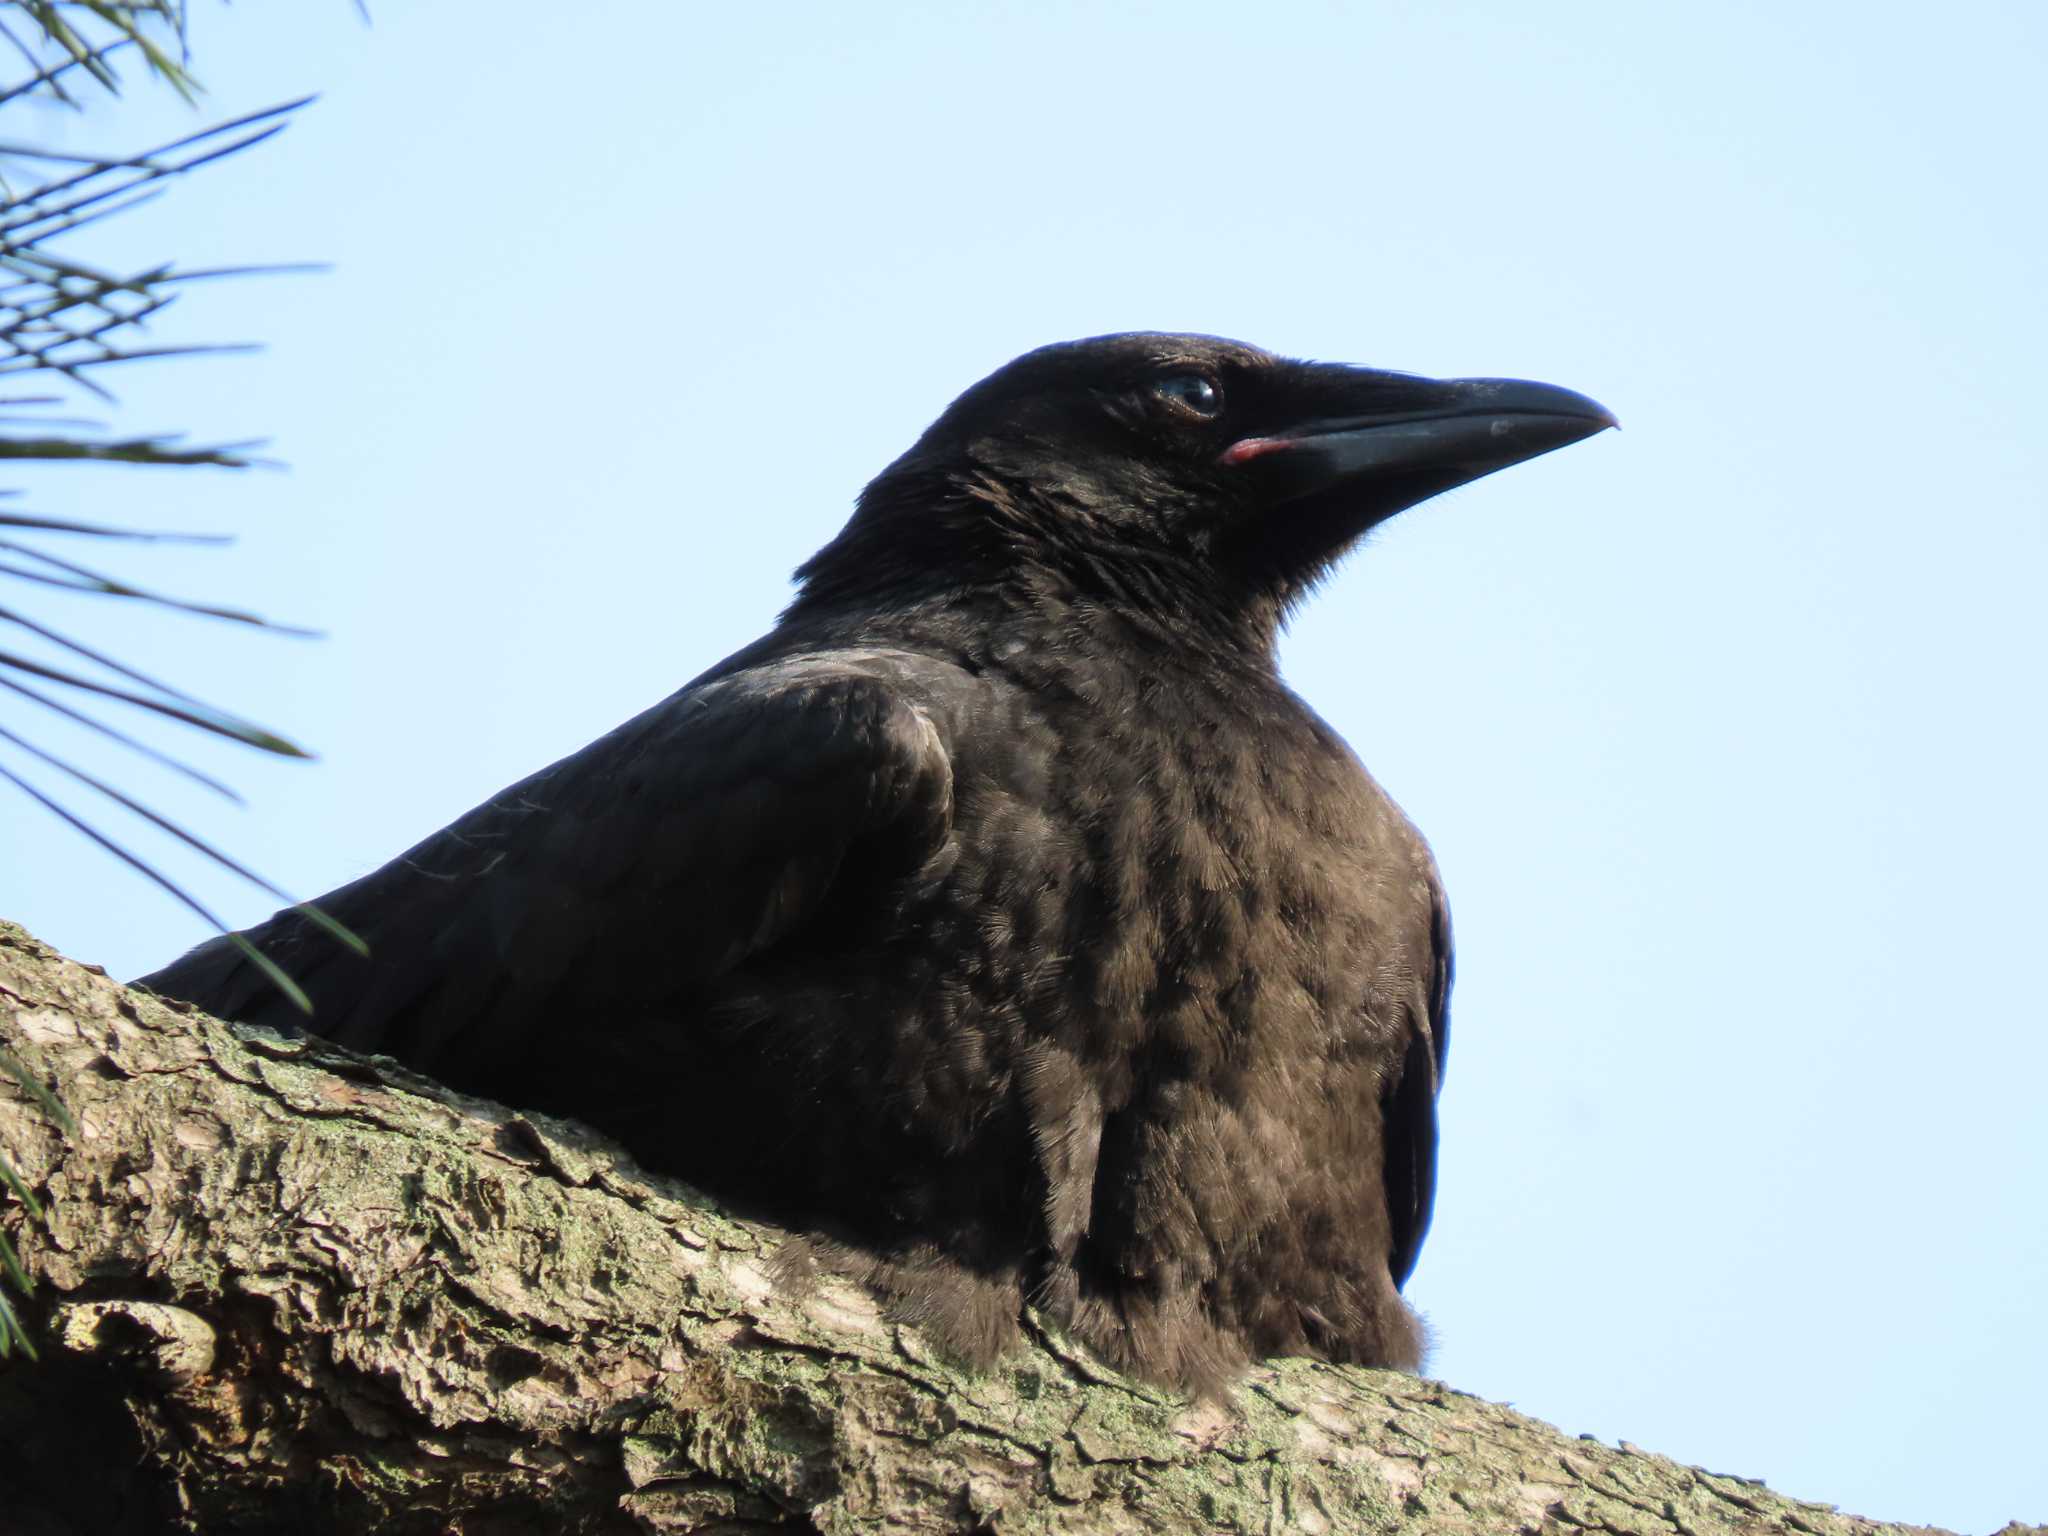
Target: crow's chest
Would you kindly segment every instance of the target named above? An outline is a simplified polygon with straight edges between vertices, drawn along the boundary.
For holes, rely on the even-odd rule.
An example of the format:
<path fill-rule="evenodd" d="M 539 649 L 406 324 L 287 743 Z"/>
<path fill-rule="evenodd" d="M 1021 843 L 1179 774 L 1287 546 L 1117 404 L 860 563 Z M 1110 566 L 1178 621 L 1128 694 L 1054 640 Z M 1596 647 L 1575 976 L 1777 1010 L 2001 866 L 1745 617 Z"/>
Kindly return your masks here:
<path fill-rule="evenodd" d="M 1370 1031 L 1373 996 L 1411 971 L 1419 904 L 1414 834 L 1341 741 L 1290 694 L 1240 698 L 1162 684 L 1097 699 L 1021 698 L 958 760 L 956 842 L 941 919 L 959 928 L 985 1000 L 1041 1036 L 1103 1064 L 1144 1056 L 1201 1077 L 1252 1067 L 1278 1050 L 1339 1051 L 1360 1030 Z"/>

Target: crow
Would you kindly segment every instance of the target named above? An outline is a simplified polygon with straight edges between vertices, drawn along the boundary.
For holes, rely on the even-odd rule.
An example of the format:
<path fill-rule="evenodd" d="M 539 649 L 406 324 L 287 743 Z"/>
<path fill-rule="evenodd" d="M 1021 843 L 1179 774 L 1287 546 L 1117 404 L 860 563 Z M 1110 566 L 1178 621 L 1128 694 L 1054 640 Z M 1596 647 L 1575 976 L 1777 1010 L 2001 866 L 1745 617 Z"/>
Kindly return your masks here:
<path fill-rule="evenodd" d="M 1051 346 L 1023 355 L 969 390 L 863 492 L 845 528 L 797 571 L 798 593 L 770 632 L 603 738 L 513 786 L 318 906 L 368 940 L 366 960 L 287 910 L 244 936 L 303 985 L 325 1037 L 394 1056 L 465 1091 L 588 1121 L 651 1165 L 799 1232 L 788 1272 L 856 1272 L 960 1359 L 986 1365 L 1013 1340 L 1027 1304 L 1132 1375 L 1213 1394 L 1253 1360 L 1285 1354 L 1416 1370 L 1425 1330 L 1401 1296 L 1430 1220 L 1453 954 L 1445 899 L 1427 845 L 1335 732 L 1280 680 L 1275 641 L 1289 612 L 1370 528 L 1427 497 L 1613 426 L 1605 408 L 1563 388 L 1506 379 L 1449 380 L 1294 360 L 1211 336 L 1135 333 Z M 292 1028 L 294 1008 L 228 938 L 206 943 L 140 983 L 229 1019 Z"/>

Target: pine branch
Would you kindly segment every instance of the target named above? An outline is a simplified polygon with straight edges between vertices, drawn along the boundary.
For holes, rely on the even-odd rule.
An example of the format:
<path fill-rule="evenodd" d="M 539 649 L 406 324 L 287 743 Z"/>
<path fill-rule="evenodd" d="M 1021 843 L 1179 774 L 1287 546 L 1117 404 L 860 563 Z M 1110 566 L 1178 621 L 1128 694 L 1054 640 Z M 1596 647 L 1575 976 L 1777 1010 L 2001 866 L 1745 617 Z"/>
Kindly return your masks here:
<path fill-rule="evenodd" d="M 184 284 L 306 268 L 302 266 L 214 266 L 182 270 L 166 261 L 139 272 L 109 273 L 54 245 L 139 205 L 181 177 L 271 140 L 306 102 L 304 98 L 207 127 L 132 156 L 83 155 L 0 141 L 0 157 L 43 167 L 43 179 L 0 200 L 0 375 L 36 373 L 58 382 L 57 392 L 9 397 L 0 426 L 0 459 L 242 469 L 256 463 L 245 443 L 187 446 L 164 434 L 116 435 L 79 418 L 55 414 L 76 392 L 113 404 L 114 396 L 92 374 L 109 366 L 248 349 L 242 344 L 157 342 L 149 336 Z M 39 706 L 190 777 L 215 782 L 137 741 L 101 716 L 106 704 L 138 709 L 278 755 L 304 757 L 305 751 L 276 732 L 209 705 L 30 615 L 24 597 L 0 603 L 0 619 L 70 661 L 0 648 L 0 681 L 16 702 Z M 47 545 L 48 537 L 144 540 L 187 536 L 48 517 L 14 508 L 0 514 L 0 581 L 45 591 L 115 598 L 285 634 L 308 633 L 237 608 L 160 592 L 65 557 Z M 190 77 L 144 34 L 150 23 L 173 29 L 182 58 L 183 7 L 176 3 L 63 6 L 12 0 L 70 60 L 44 73 L 77 67 L 108 83 L 99 55 L 126 44 L 149 47 L 152 67 L 173 83 Z M 22 729 L 0 733 L 16 764 L 0 761 L 0 777 L 193 909 L 204 910 L 184 888 L 18 769 L 58 762 Z M 133 794 L 94 782 L 114 806 L 194 851 L 205 845 Z M 119 34 L 92 44 L 79 26 L 90 19 Z M 234 860 L 223 865 L 271 892 L 276 889 Z M 33 80 L 0 97 L 0 102 L 33 94 Z"/>
<path fill-rule="evenodd" d="M 776 1259 L 788 1234 L 642 1169 L 587 1128 L 453 1094 L 385 1059 L 227 1025 L 92 974 L 0 922 L 0 1044 L 71 1101 L 98 1134 L 66 1140 L 0 1076 L 0 1148 L 49 1217 L 33 1230 L 0 1198 L 0 1217 L 19 1230 L 47 1365 L 0 1379 L 0 1477 L 23 1520 L 54 1506 L 73 1530 L 111 1529 L 88 1499 L 116 1469 L 130 1519 L 154 1492 L 182 1529 L 210 1531 L 560 1533 L 1056 1532 L 1094 1536 L 1317 1531 L 1333 1536 L 1458 1536 L 1522 1530 L 1649 1536 L 1929 1536 L 1790 1499 L 1751 1481 L 1566 1433 L 1430 1380 L 1293 1359 L 1254 1367 L 1223 1402 L 1189 1402 L 1124 1379 L 1031 1315 L 1022 1346 L 982 1374 L 948 1364 L 920 1329 L 847 1280 L 801 1281 Z M 117 1432 L 89 1452 L 108 1477 L 43 1494 L 35 1465 L 5 1463 L 8 1436 L 38 1431 L 78 1462 L 87 1425 Z"/>
<path fill-rule="evenodd" d="M 190 103 L 201 88 L 185 68 L 186 8 L 182 0 L 10 0 L 11 7 L 25 14 L 47 44 L 59 51 L 61 61 L 48 65 L 1 19 L 0 35 L 28 60 L 37 73 L 10 95 L 39 89 L 68 105 L 79 105 L 64 87 L 63 77 L 75 69 L 83 72 L 109 94 L 120 94 L 120 80 L 108 57 L 119 49 L 137 49 L 154 75 Z M 176 45 L 177 58 L 157 39 L 166 36 Z M 112 34 L 111 40 L 93 35 L 95 31 Z"/>

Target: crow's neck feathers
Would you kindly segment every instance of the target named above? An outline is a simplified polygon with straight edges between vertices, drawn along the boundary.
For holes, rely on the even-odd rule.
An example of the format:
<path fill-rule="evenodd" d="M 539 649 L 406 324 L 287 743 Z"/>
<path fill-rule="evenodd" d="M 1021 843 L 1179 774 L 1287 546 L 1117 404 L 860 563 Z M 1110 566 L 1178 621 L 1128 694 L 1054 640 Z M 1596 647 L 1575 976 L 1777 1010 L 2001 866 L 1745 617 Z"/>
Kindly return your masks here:
<path fill-rule="evenodd" d="M 986 464 L 933 465 L 911 454 L 867 487 L 848 525 L 796 572 L 800 591 L 783 616 L 787 622 L 846 607 L 872 616 L 881 607 L 975 609 L 996 617 L 1015 610 L 1089 612 L 1111 609 L 1122 623 L 1210 655 L 1234 655 L 1270 669 L 1279 627 L 1292 596 L 1262 573 L 1249 583 L 1217 561 L 1206 525 L 1218 521 L 1192 498 L 1163 480 L 1121 489 L 1074 472 L 1016 475 Z"/>

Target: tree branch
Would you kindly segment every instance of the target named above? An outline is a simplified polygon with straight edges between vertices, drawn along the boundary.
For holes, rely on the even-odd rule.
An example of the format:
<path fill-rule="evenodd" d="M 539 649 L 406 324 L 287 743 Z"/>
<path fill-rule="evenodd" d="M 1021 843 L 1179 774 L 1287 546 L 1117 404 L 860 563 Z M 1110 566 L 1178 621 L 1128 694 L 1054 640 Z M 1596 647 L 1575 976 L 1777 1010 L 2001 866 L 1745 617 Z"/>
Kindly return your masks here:
<path fill-rule="evenodd" d="M 0 923 L 0 1041 L 69 1107 L 80 1129 L 67 1139 L 30 1095 L 0 1076 L 0 1153 L 46 1210 L 43 1224 L 3 1193 L 0 1214 L 35 1285 L 46 1363 L 0 1367 L 0 1526 L 52 1532 L 117 1528 L 103 1510 L 109 1467 L 4 1466 L 35 1438 L 5 1432 L 9 1408 L 55 1444 L 129 1434 L 155 1482 L 152 1508 L 123 1504 L 120 1529 L 329 1532 L 1156 1532 L 1597 1530 L 1691 1536 L 1728 1532 L 1861 1536 L 1904 1532 L 1635 1450 L 1586 1441 L 1427 1380 L 1292 1360 L 1254 1371 L 1226 1405 L 1195 1405 L 1127 1383 L 1048 1331 L 984 1377 L 960 1373 L 841 1280 L 792 1295 L 773 1279 L 779 1231 L 734 1219 L 680 1184 L 647 1175 L 590 1131 L 457 1096 L 380 1059 L 247 1033 L 121 987 Z"/>

